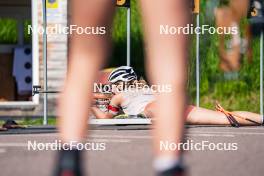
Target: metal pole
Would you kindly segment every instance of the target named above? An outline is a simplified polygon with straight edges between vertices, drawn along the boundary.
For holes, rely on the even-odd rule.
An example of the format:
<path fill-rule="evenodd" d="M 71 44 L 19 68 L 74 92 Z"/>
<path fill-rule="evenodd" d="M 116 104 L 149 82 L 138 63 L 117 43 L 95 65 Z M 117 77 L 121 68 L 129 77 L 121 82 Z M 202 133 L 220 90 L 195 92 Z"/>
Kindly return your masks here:
<path fill-rule="evenodd" d="M 199 49 L 199 42 L 200 42 L 199 38 L 199 34 L 197 32 L 196 37 L 196 106 L 199 107 L 200 105 L 200 89 L 199 91 L 200 85 L 200 64 Z M 196 25 L 198 28 L 200 24 L 198 23 L 200 23 L 199 20 L 199 12 L 196 17 Z"/>
<path fill-rule="evenodd" d="M 261 32 L 260 41 L 260 114 L 263 115 L 263 31 Z"/>
<path fill-rule="evenodd" d="M 46 30 L 47 24 L 46 5 L 46 0 L 42 0 L 43 10 L 43 26 L 44 30 L 43 35 L 43 68 L 44 86 L 44 91 L 47 91 L 47 59 L 47 34 Z M 43 125 L 47 125 L 48 121 L 47 123 L 48 110 L 47 104 L 48 105 L 47 99 L 48 101 L 48 96 L 49 95 L 45 94 L 43 96 L 43 107 L 44 112 L 43 117 Z"/>
<path fill-rule="evenodd" d="M 128 7 L 127 10 L 127 66 L 130 66 L 131 64 L 130 54 L 131 52 L 130 50 L 131 48 L 130 49 L 131 45 L 130 47 L 131 42 L 130 44 L 131 31 L 130 27 L 131 23 L 131 14 L 130 7 Z"/>

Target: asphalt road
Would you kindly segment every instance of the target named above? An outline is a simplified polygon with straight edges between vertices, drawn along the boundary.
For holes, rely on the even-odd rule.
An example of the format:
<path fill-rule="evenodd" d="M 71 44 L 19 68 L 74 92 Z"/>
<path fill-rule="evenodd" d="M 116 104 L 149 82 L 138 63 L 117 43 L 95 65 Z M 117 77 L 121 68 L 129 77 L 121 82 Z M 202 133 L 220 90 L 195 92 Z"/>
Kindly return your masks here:
<path fill-rule="evenodd" d="M 195 127 L 193 126 L 187 129 L 186 141 L 192 141 L 193 144 L 201 143 L 203 141 L 209 141 L 205 143 L 223 143 L 238 146 L 236 151 L 234 146 L 233 151 L 225 151 L 217 150 L 211 151 L 207 149 L 203 151 L 191 150 L 185 152 L 185 159 L 189 169 L 189 175 L 194 176 L 260 176 L 264 175 L 264 127 L 245 127 L 241 128 L 221 127 Z M 87 173 L 92 176 L 143 176 L 154 175 L 152 168 L 152 163 L 151 136 L 148 128 L 131 128 L 121 127 L 117 129 L 113 128 L 109 128 L 90 131 L 90 136 L 86 142 L 90 144 L 97 144 L 104 143 L 105 150 L 100 150 L 95 146 L 97 150 L 84 152 L 86 162 L 84 167 Z M 28 141 L 40 143 L 42 142 L 47 143 L 54 142 L 58 136 L 56 132 L 50 133 L 22 134 L 0 134 L 0 175 L 7 176 L 46 176 L 50 175 L 54 166 L 54 159 L 57 153 L 48 149 L 48 151 L 42 150 L 33 151 L 28 149 Z"/>

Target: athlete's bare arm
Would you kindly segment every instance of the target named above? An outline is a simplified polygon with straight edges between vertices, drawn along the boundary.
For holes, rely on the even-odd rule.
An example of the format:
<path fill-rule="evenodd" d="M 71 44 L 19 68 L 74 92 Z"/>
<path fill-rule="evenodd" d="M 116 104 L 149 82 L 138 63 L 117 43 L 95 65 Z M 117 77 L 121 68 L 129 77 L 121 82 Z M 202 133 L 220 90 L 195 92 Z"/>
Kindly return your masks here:
<path fill-rule="evenodd" d="M 101 111 L 100 109 L 96 107 L 92 107 L 92 112 L 96 117 L 98 119 L 109 119 L 113 118 L 114 115 L 112 113 L 106 112 Z"/>
<path fill-rule="evenodd" d="M 109 106 L 108 107 L 108 112 L 104 112 L 100 110 L 100 109 L 96 107 L 92 107 L 92 112 L 96 117 L 98 119 L 110 119 L 114 117 L 116 115 L 117 115 L 120 109 L 119 107 L 120 107 L 122 100 L 122 95 L 120 94 L 116 94 L 118 95 L 114 95 L 110 102 Z"/>
<path fill-rule="evenodd" d="M 93 98 L 96 99 L 111 99 L 112 98 L 112 94 L 100 93 L 96 93 L 98 92 L 94 93 L 93 94 Z"/>

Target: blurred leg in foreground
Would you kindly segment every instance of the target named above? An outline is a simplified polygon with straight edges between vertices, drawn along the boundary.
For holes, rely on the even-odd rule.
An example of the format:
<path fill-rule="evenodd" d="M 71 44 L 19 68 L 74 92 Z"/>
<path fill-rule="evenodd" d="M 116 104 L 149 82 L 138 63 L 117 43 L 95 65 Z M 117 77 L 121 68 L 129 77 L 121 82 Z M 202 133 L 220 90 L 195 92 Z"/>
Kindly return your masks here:
<path fill-rule="evenodd" d="M 181 159 L 181 153 L 179 149 L 174 151 L 160 149 L 160 143 L 168 141 L 168 142 L 177 144 L 181 142 L 183 136 L 185 119 L 184 117 L 186 105 L 186 92 L 187 52 L 187 35 L 182 34 L 166 35 L 160 34 L 160 25 L 167 25 L 177 27 L 183 27 L 187 25 L 188 19 L 188 10 L 186 1 L 180 0 L 167 0 L 166 2 L 162 0 L 151 1 L 141 0 L 142 15 L 144 27 L 146 53 L 147 57 L 147 69 L 151 84 L 160 86 L 167 85 L 171 86 L 171 92 L 157 93 L 157 101 L 154 116 L 156 121 L 155 122 L 153 131 L 154 139 L 154 148 L 155 156 L 154 167 L 159 175 L 177 175 L 177 173 L 182 174 L 183 170 Z"/>
<path fill-rule="evenodd" d="M 215 15 L 216 27 L 219 29 L 225 29 L 223 30 L 218 30 L 223 34 L 219 34 L 219 48 L 220 66 L 221 70 L 230 74 L 226 74 L 230 76 L 235 72 L 239 71 L 241 65 L 242 55 L 246 53 L 248 57 L 249 55 L 248 61 L 252 60 L 251 55 L 251 49 L 250 42 L 251 42 L 250 33 L 248 32 L 248 28 L 247 24 L 244 29 L 239 28 L 240 22 L 247 14 L 249 2 L 246 0 L 243 1 L 239 0 L 230 0 L 228 5 L 219 7 L 215 9 Z M 246 31 L 246 35 L 241 35 L 242 31 Z M 228 32 L 227 28 L 228 29 L 233 31 Z"/>
<path fill-rule="evenodd" d="M 94 80 L 96 79 L 97 72 L 102 65 L 104 60 L 109 55 L 109 49 L 110 27 L 115 5 L 114 1 L 104 0 L 75 0 L 70 3 L 71 11 L 71 24 L 88 30 L 88 32 L 92 32 L 91 28 L 93 28 L 93 34 L 78 33 L 76 32 L 70 36 L 69 55 L 69 66 L 64 89 L 59 100 L 59 105 L 58 110 L 59 116 L 58 125 L 60 132 L 60 137 L 64 143 L 81 143 L 85 137 L 87 130 L 88 115 L 90 110 L 91 104 Z M 61 150 L 59 158 L 59 165 L 57 167 L 56 175 L 62 175 L 66 173 L 73 175 L 82 175 L 80 172 L 80 151 L 75 149 L 71 150 Z M 106 34 L 98 34 L 98 27 L 105 27 L 106 31 Z"/>

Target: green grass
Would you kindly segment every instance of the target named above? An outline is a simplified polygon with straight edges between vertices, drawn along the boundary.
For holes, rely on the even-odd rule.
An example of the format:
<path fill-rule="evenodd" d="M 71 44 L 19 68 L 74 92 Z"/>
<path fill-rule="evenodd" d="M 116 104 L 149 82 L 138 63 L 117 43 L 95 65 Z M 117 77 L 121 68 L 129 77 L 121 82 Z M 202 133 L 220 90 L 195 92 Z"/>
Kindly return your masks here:
<path fill-rule="evenodd" d="M 253 63 L 248 64 L 246 56 L 243 59 L 241 69 L 238 74 L 238 79 L 230 80 L 226 80 L 223 73 L 219 68 L 218 43 L 218 35 L 203 35 L 200 39 L 200 64 L 201 86 L 200 84 L 201 99 L 200 103 L 202 107 L 213 108 L 215 101 L 219 101 L 223 106 L 231 110 L 246 110 L 255 112 L 259 112 L 259 89 L 260 83 L 259 78 L 259 40 L 255 39 L 253 42 Z M 132 54 L 132 64 L 140 74 L 144 74 L 143 59 L 144 58 L 142 34 L 140 16 L 137 10 L 136 2 L 132 1 Z M 125 63 L 125 48 L 126 32 L 125 27 L 126 21 L 124 8 L 118 11 L 114 21 L 113 36 L 114 46 L 114 53 L 110 65 L 113 66 L 117 66 Z M 196 101 L 195 73 L 195 36 L 193 36 L 192 45 L 190 49 L 189 74 L 188 88 L 190 97 L 190 102 L 194 105 Z M 214 20 L 210 18 L 213 11 L 213 9 L 207 9 L 208 1 L 202 0 L 201 3 L 201 8 L 202 12 L 200 15 L 200 20 L 201 24 L 207 24 L 214 25 Z M 243 28 L 247 23 L 247 19 L 243 19 L 240 25 Z M 222 1 L 219 5 L 224 5 L 228 2 Z M 245 33 L 242 29 L 242 34 Z"/>
<path fill-rule="evenodd" d="M 224 75 L 218 67 L 219 63 L 218 48 L 218 35 L 206 35 L 201 37 L 200 45 L 201 47 L 200 51 L 201 67 L 201 84 L 200 88 L 201 94 L 201 106 L 209 108 L 214 108 L 214 102 L 217 100 L 225 107 L 231 110 L 244 110 L 256 112 L 259 112 L 259 89 L 260 83 L 259 70 L 260 72 L 259 63 L 259 39 L 254 39 L 253 44 L 253 62 L 249 64 L 246 57 L 243 57 L 242 63 L 242 67 L 238 73 L 238 79 L 228 80 L 224 78 Z M 190 80 L 188 85 L 191 98 L 191 102 L 195 102 L 195 49 L 193 46 L 191 52 L 189 75 Z M 214 21 L 209 20 L 211 19 L 206 18 L 205 5 L 204 1 L 202 1 L 202 11 L 200 19 L 202 24 L 207 24 L 214 25 Z M 240 25 L 242 28 L 242 35 L 244 32 L 243 27 L 247 24 L 247 20 L 243 19 Z"/>
<path fill-rule="evenodd" d="M 17 34 L 18 36 L 17 28 L 17 24 L 16 20 L 12 19 L 7 19 L 9 18 L 1 19 L 0 17 L 0 43 L 9 44 L 13 44 L 17 43 Z"/>

